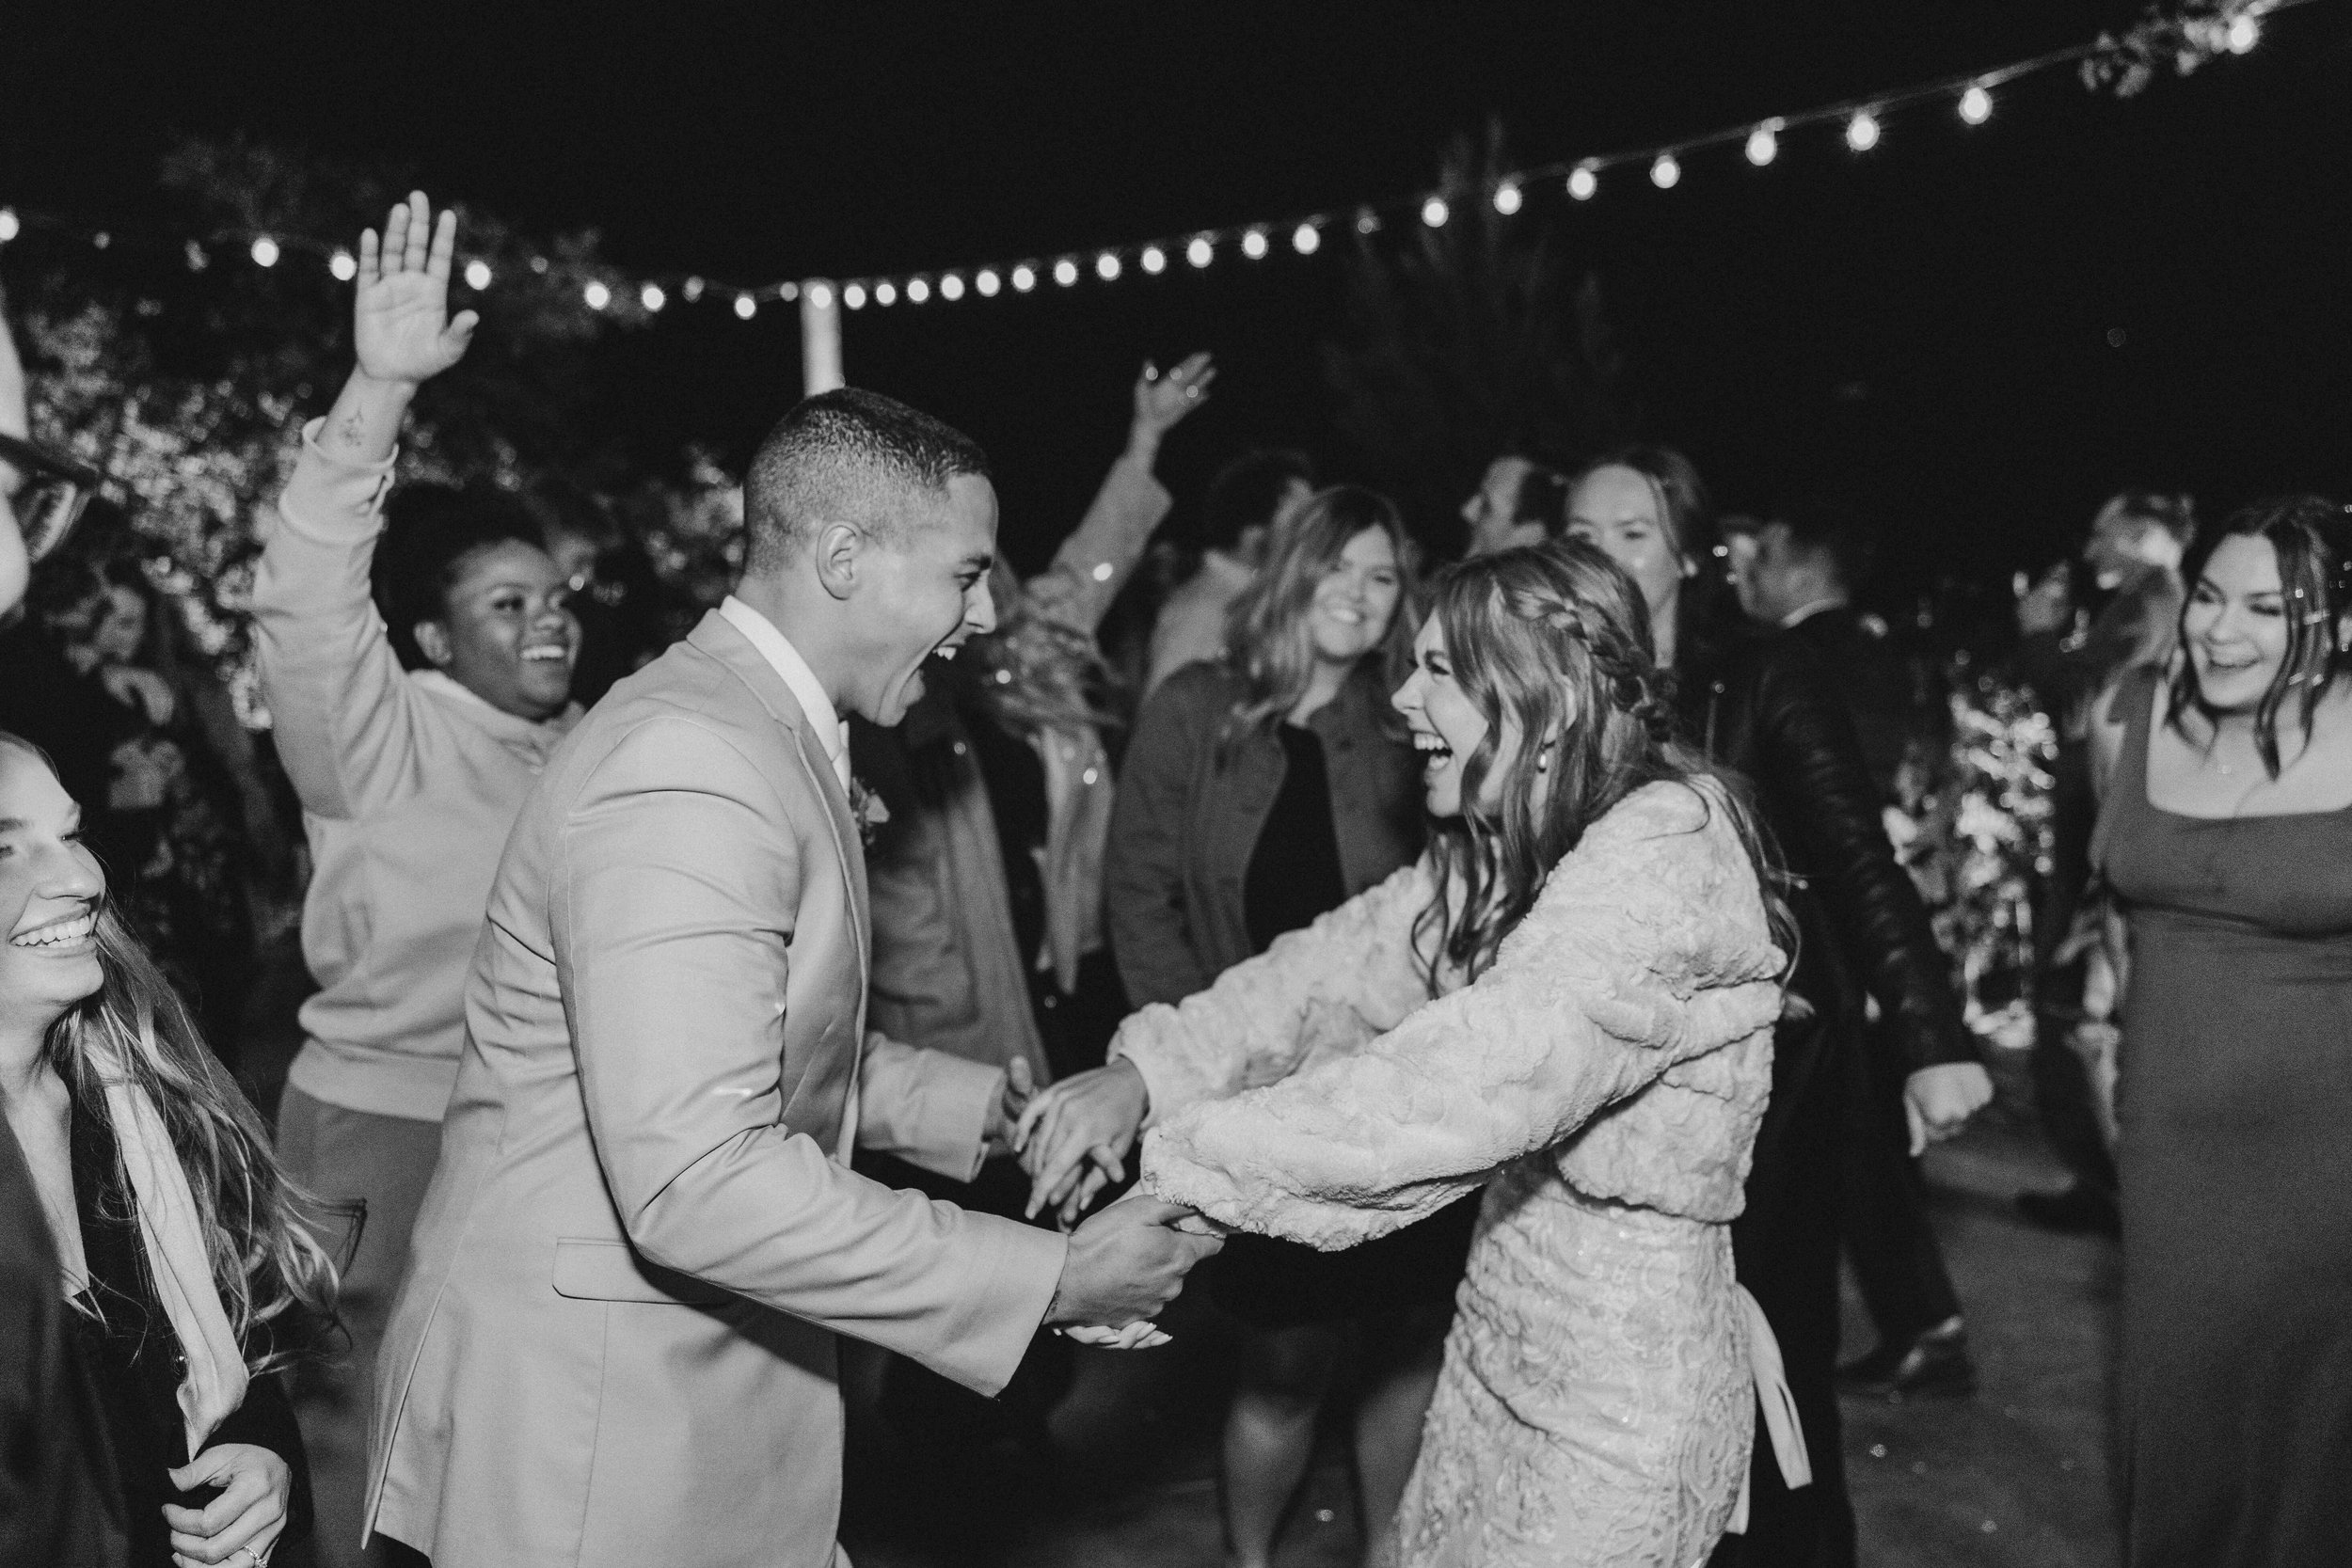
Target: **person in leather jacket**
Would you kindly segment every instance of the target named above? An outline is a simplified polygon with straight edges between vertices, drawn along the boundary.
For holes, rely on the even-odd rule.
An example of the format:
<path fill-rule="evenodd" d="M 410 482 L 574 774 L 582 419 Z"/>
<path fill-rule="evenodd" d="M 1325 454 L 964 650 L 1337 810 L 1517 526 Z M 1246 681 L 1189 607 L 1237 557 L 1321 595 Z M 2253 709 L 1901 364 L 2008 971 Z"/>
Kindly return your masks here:
<path fill-rule="evenodd" d="M 1644 591 L 1686 738 L 1747 784 L 1788 869 L 1781 890 L 1800 930 L 1790 1011 L 1776 1034 L 1772 1092 L 1746 1187 L 1746 1210 L 1732 1228 L 1739 1276 L 1761 1305 L 1779 1340 L 1813 1466 L 1813 1485 L 1792 1493 L 1769 1459 L 1756 1466 L 1748 1532 L 1726 1539 L 1716 1563 L 1849 1566 L 1855 1561 L 1854 1522 L 1845 1482 L 1835 1379 L 1839 1314 L 1837 1266 L 1843 1095 L 1850 1053 L 1865 1049 L 1865 996 L 1876 999 L 1888 1026 L 1874 1034 L 1904 1055 L 1906 1111 L 1915 1145 L 1954 1134 L 1991 1096 L 1991 1084 L 1963 1026 L 1958 996 L 1915 887 L 1894 859 L 1851 715 L 1813 653 L 1792 638 L 1742 631 L 1723 607 L 1721 555 L 1703 483 L 1686 458 L 1663 447 L 1636 447 L 1607 455 L 1585 469 L 1571 491 L 1569 533 L 1607 551 Z"/>

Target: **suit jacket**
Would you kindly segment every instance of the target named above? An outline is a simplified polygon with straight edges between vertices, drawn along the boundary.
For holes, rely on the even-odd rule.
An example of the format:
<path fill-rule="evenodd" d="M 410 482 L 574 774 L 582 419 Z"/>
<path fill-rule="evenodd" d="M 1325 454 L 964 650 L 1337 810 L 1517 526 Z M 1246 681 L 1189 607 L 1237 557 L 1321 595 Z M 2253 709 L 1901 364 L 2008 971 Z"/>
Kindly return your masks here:
<path fill-rule="evenodd" d="M 366 1525 L 427 1552 L 437 1567 L 755 1564 L 817 1568 L 834 1560 L 842 1424 L 834 1336 L 854 1334 L 987 1394 L 1009 1379 L 1052 1297 L 1066 1246 L 1057 1235 L 879 1186 L 846 1168 L 853 1142 L 968 1180 L 998 1070 L 864 1036 L 868 919 L 857 833 L 841 786 L 785 682 L 739 631 L 715 613 L 652 666 L 619 684 L 553 755 L 503 854 L 468 992 L 468 1036 L 436 1172 L 379 1363 Z"/>

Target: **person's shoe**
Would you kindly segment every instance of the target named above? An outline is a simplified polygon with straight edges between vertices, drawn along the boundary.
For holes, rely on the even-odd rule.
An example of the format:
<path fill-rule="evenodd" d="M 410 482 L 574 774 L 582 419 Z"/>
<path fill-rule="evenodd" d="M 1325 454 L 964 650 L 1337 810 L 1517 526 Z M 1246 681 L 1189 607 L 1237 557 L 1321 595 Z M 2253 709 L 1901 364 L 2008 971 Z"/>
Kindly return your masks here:
<path fill-rule="evenodd" d="M 2098 1234 L 2120 1239 L 2120 1211 L 2114 1196 L 2079 1181 L 2060 1194 L 2020 1193 L 2015 1205 L 2026 1219 L 2040 1227 L 2063 1234 Z"/>
<path fill-rule="evenodd" d="M 1955 1316 L 1910 1340 L 1888 1343 L 1837 1369 L 1840 1391 L 1898 1400 L 1918 1397 L 1961 1397 L 1974 1392 L 1977 1373 L 1968 1352 L 1963 1320 Z"/>

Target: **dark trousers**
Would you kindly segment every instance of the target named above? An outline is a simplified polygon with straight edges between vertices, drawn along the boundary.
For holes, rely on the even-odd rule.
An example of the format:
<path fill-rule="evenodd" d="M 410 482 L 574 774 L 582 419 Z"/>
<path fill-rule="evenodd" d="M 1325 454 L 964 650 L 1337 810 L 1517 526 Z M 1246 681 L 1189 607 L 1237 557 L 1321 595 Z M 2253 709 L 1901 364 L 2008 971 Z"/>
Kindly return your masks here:
<path fill-rule="evenodd" d="M 1841 1421 L 1835 1381 L 1839 1332 L 1838 1222 L 1847 1066 L 1855 1043 L 1848 1029 L 1816 1019 L 1777 1031 L 1772 1092 L 1746 1190 L 1747 1207 L 1731 1227 L 1739 1278 L 1759 1304 L 1777 1339 L 1809 1454 L 1814 1480 L 1806 1488 L 1788 1489 L 1759 1416 L 1747 1531 L 1725 1539 L 1709 1562 L 1719 1568 L 1854 1568 L 1855 1525 L 1845 1477 Z"/>
<path fill-rule="evenodd" d="M 1906 1343 L 1960 1313 L 1960 1306 L 1926 1209 L 1924 1182 L 1916 1161 L 1910 1157 L 1901 1067 L 1881 1051 L 1849 1053 L 1847 1065 L 1840 1228 L 1861 1294 L 1883 1344 Z M 1887 1043 L 1873 1037 L 1873 1048 Z"/>

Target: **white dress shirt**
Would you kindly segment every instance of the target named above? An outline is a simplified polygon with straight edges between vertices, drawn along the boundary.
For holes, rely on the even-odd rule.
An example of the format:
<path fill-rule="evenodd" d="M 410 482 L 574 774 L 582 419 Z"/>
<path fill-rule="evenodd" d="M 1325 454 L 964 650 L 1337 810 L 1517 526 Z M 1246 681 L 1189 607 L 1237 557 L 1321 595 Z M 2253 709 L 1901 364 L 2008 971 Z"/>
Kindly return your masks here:
<path fill-rule="evenodd" d="M 846 728 L 818 678 L 795 647 L 769 619 L 732 594 L 721 605 L 719 613 L 746 637 L 781 677 L 800 704 L 846 795 L 850 791 L 850 765 Z"/>

